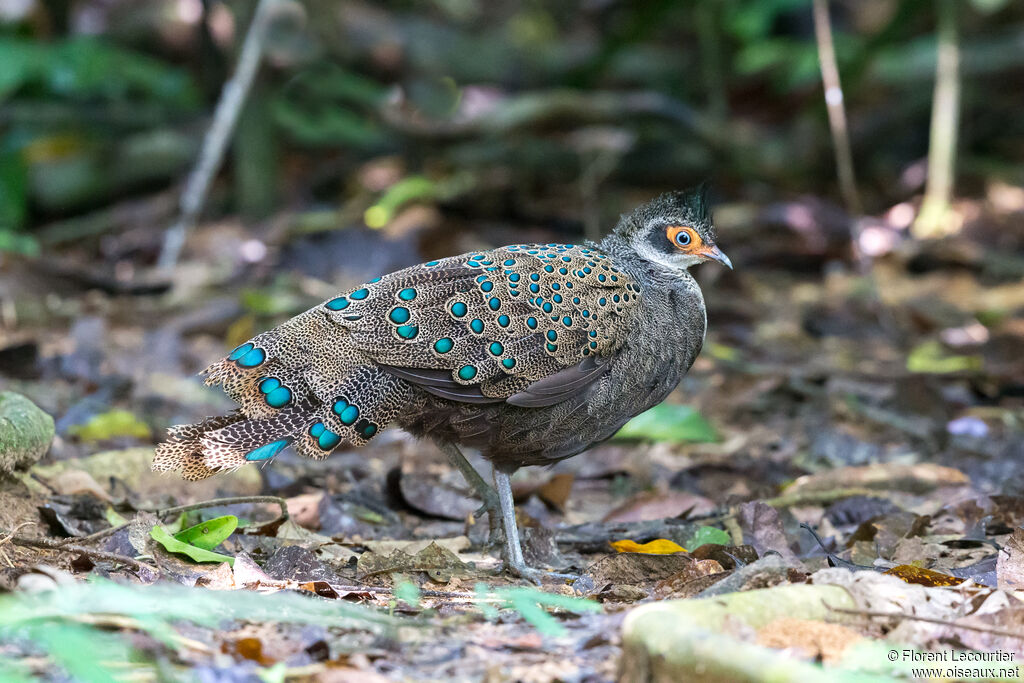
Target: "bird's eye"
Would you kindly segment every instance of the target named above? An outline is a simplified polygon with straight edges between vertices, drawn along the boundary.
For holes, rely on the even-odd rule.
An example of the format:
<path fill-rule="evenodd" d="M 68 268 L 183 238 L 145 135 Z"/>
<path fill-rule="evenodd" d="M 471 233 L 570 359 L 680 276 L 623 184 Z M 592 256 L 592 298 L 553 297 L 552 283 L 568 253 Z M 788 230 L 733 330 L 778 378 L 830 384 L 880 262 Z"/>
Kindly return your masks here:
<path fill-rule="evenodd" d="M 672 226 L 667 229 L 667 236 L 674 245 L 679 248 L 686 248 L 690 246 L 694 239 L 690 228 L 683 226 Z"/>

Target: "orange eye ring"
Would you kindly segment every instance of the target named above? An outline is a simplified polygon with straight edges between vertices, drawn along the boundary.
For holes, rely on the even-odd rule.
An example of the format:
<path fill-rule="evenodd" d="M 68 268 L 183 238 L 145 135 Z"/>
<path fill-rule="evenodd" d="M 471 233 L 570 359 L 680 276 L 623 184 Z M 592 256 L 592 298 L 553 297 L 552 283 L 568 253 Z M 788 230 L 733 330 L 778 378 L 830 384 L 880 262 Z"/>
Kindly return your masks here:
<path fill-rule="evenodd" d="M 667 228 L 666 235 L 670 242 L 677 248 L 681 250 L 690 250 L 701 243 L 700 239 L 690 227 L 686 226 L 671 226 Z"/>

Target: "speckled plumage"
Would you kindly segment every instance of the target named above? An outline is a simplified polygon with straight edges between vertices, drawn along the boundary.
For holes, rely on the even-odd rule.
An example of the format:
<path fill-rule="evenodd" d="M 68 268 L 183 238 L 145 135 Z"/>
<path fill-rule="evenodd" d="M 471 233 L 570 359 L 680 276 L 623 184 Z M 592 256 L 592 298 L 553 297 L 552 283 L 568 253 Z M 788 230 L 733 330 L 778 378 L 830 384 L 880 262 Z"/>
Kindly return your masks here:
<path fill-rule="evenodd" d="M 706 321 L 701 290 L 685 268 L 708 257 L 728 263 L 714 245 L 714 234 L 700 193 L 666 195 L 622 218 L 614 231 L 598 245 L 517 245 L 450 257 L 401 270 L 349 290 L 250 340 L 205 370 L 207 384 L 219 384 L 240 407 L 234 414 L 174 428 L 157 450 L 154 470 L 179 470 L 186 479 L 199 479 L 273 456 L 290 443 L 306 457 L 324 458 L 336 449 L 362 446 L 392 422 L 415 434 L 478 448 L 503 473 L 524 465 L 547 464 L 575 454 L 613 435 L 628 419 L 663 400 L 690 367 L 702 345 Z M 687 245 L 672 239 L 685 226 Z"/>

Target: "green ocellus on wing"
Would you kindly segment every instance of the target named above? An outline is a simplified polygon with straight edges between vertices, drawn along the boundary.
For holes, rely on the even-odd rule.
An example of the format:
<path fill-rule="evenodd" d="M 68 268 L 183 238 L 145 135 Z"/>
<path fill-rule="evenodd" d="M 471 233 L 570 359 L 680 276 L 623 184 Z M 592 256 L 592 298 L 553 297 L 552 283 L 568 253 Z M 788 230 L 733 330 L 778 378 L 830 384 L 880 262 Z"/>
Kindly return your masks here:
<path fill-rule="evenodd" d="M 622 217 L 614 231 L 600 243 L 514 245 L 431 261 L 386 275 L 342 293 L 245 343 L 205 370 L 207 384 L 219 384 L 240 408 L 231 414 L 171 428 L 168 440 L 158 446 L 153 469 L 180 471 L 186 479 L 197 479 L 273 457 L 290 444 L 303 456 L 322 459 L 336 449 L 362 446 L 392 422 L 418 435 L 475 447 L 504 471 L 566 458 L 612 436 L 627 420 L 664 399 L 690 366 L 701 348 L 705 331 L 705 309 L 700 290 L 687 268 L 706 259 L 729 263 L 717 246 L 702 192 L 666 194 Z"/>

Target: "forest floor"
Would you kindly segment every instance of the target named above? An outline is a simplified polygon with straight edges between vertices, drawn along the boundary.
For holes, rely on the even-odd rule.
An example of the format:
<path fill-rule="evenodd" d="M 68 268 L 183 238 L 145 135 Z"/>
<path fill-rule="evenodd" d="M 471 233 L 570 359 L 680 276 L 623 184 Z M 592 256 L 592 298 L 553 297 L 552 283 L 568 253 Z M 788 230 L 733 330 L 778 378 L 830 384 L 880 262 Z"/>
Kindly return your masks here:
<path fill-rule="evenodd" d="M 977 204 L 959 235 L 922 245 L 882 219 L 869 227 L 886 252 L 852 265 L 845 232 L 831 228 L 822 201 L 809 200 L 769 206 L 724 207 L 718 216 L 721 243 L 737 270 L 705 266 L 697 271 L 707 300 L 709 330 L 703 352 L 667 405 L 635 422 L 625 435 L 551 468 L 522 470 L 513 478 L 527 562 L 580 576 L 577 581 L 547 580 L 539 588 L 501 574 L 498 550 L 485 548 L 488 521 L 473 518 L 478 504 L 435 446 L 389 429 L 364 450 L 309 462 L 287 453 L 266 464 L 194 484 L 148 471 L 163 429 L 231 408 L 221 393 L 205 388 L 195 373 L 232 346 L 344 288 L 422 259 L 515 241 L 565 241 L 556 231 L 499 224 L 445 228 L 431 211 L 411 208 L 384 230 L 347 229 L 298 237 L 281 217 L 255 237 L 234 220 L 203 224 L 190 239 L 187 257 L 171 274 L 133 269 L 134 256 L 155 248 L 153 231 L 129 229 L 110 239 L 65 244 L 53 257 L 0 266 L 4 324 L 0 333 L 0 387 L 26 396 L 56 420 L 56 438 L 45 459 L 0 487 L 0 664 L 13 679 L 77 680 L 319 680 L 598 681 L 711 672 L 721 680 L 754 680 L 770 669 L 789 679 L 814 677 L 925 678 L 914 666 L 939 666 L 945 678 L 1019 678 L 1024 641 L 1024 213 Z M 980 663 L 972 652 L 1003 652 Z"/>

